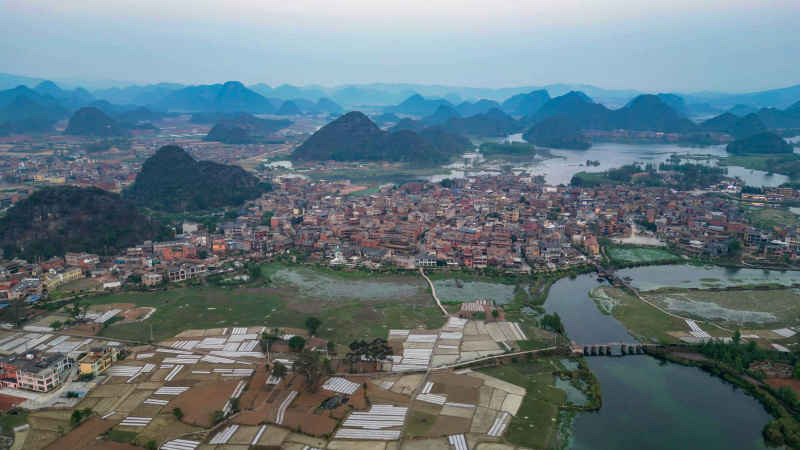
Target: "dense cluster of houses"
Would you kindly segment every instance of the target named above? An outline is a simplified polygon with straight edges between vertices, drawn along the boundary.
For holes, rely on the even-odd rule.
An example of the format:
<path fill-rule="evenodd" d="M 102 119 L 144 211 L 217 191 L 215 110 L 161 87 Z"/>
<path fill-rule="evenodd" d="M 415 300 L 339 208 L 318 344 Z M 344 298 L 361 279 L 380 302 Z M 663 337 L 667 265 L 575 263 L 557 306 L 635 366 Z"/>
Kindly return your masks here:
<path fill-rule="evenodd" d="M 145 242 L 111 258 L 76 252 L 35 264 L 20 260 L 6 261 L 0 268 L 0 300 L 34 299 L 60 285 L 84 277 L 101 278 L 105 288 L 115 288 L 132 276 L 146 286 L 183 281 L 219 272 L 221 265 L 232 258 L 268 258 L 291 249 L 314 260 L 343 265 L 392 265 L 400 267 L 493 267 L 510 271 L 552 270 L 589 262 L 600 257 L 602 238 L 626 238 L 636 229 L 659 239 L 685 254 L 714 258 L 731 255 L 732 245 L 746 257 L 771 262 L 787 261 L 800 255 L 800 236 L 796 228 L 781 226 L 762 230 L 749 223 L 742 202 L 757 208 L 769 202 L 793 198 L 796 192 L 785 187 L 759 195 L 742 194 L 740 201 L 724 195 L 678 191 L 667 188 L 618 185 L 598 187 L 548 186 L 537 183 L 528 176 L 507 174 L 454 180 L 445 187 L 440 183 L 414 182 L 397 187 L 388 185 L 373 193 L 358 195 L 346 194 L 354 189 L 348 182 L 313 182 L 297 177 L 276 178 L 274 190 L 243 206 L 234 219 L 227 219 L 210 231 L 197 223 L 185 222 L 173 241 Z"/>

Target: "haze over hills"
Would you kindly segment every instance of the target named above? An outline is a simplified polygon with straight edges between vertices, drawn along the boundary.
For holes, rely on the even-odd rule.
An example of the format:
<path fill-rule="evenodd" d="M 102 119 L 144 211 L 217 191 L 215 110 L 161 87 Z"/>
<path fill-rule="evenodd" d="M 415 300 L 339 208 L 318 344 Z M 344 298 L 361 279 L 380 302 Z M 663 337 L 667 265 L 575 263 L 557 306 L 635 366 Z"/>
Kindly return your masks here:
<path fill-rule="evenodd" d="M 584 150 L 591 147 L 591 142 L 584 134 L 576 122 L 569 118 L 564 116 L 553 116 L 545 119 L 532 126 L 528 131 L 522 135 L 525 140 L 538 146 L 559 149 Z"/>
<path fill-rule="evenodd" d="M 176 212 L 217 208 L 225 206 L 238 206 L 246 201 L 257 197 L 262 193 L 271 190 L 271 185 L 262 182 L 256 177 L 238 166 L 224 165 L 209 161 L 197 161 L 177 145 L 163 146 L 152 156 L 146 160 L 133 185 L 123 192 L 123 196 L 138 205 L 148 208 Z"/>
<path fill-rule="evenodd" d="M 444 130 L 430 130 L 419 133 L 409 130 L 400 130 L 391 132 L 383 131 L 363 113 L 356 111 L 346 114 L 326 125 L 311 136 L 292 153 L 292 158 L 298 161 L 315 160 L 412 162 L 420 164 L 437 164 L 447 161 L 451 156 L 459 154 L 472 148 L 471 143 L 467 140 L 458 136 L 451 136 Z"/>
<path fill-rule="evenodd" d="M 722 132 L 727 133 L 738 139 L 754 135 L 766 131 L 767 128 L 756 113 L 751 113 L 743 117 L 740 117 L 727 112 L 703 122 L 699 126 L 704 130 Z"/>
<path fill-rule="evenodd" d="M 527 93 L 514 95 L 503 102 L 502 107 L 503 111 L 513 116 L 527 116 L 535 114 L 545 103 L 551 99 L 549 93 L 545 90 L 538 90 Z"/>
<path fill-rule="evenodd" d="M 127 135 L 127 131 L 115 120 L 98 108 L 90 107 L 86 107 L 80 109 L 73 114 L 64 133 L 69 135 L 103 137 L 115 137 Z"/>
<path fill-rule="evenodd" d="M 170 93 L 158 102 L 157 106 L 165 110 L 180 111 L 210 111 L 233 112 L 263 113 L 268 114 L 276 112 L 274 106 L 264 97 L 247 88 L 240 82 L 229 81 L 223 84 L 206 85 L 186 87 Z"/>
<path fill-rule="evenodd" d="M 607 89 L 587 84 L 575 84 L 559 83 L 540 86 L 525 86 L 501 88 L 480 88 L 460 86 L 415 84 L 411 83 L 374 83 L 333 86 L 296 86 L 285 84 L 274 88 L 262 83 L 255 83 L 248 88 L 267 98 L 286 100 L 302 98 L 314 101 L 326 97 L 344 106 L 369 105 L 395 105 L 416 94 L 426 97 L 449 99 L 454 103 L 484 99 L 502 102 L 518 94 L 524 94 L 539 90 L 546 90 L 551 97 L 559 96 L 572 91 L 582 91 L 597 101 L 613 108 L 621 107 L 643 92 L 630 89 Z M 785 108 L 800 99 L 800 84 L 792 86 L 741 94 L 720 92 L 674 93 L 682 98 L 690 114 L 706 114 L 725 111 L 739 104 L 761 107 Z M 155 105 L 170 93 L 191 86 L 174 83 L 155 83 L 147 85 L 140 85 L 118 82 L 102 83 L 110 86 L 96 89 L 98 83 L 87 80 L 83 82 L 72 80 L 65 82 L 55 80 L 61 85 L 73 88 L 82 86 L 95 89 L 90 91 L 95 98 L 104 99 L 113 103 L 143 105 Z M 9 89 L 21 85 L 32 87 L 46 80 L 42 78 L 4 74 L 0 74 L 0 89 Z M 507 111 L 513 115 L 526 115 Z"/>
<path fill-rule="evenodd" d="M 230 144 L 248 144 L 265 141 L 273 134 L 278 131 L 291 125 L 292 122 L 284 119 L 280 120 L 263 119 L 244 113 L 223 115 L 220 119 L 208 133 L 204 140 L 209 141 L 215 141 Z"/>

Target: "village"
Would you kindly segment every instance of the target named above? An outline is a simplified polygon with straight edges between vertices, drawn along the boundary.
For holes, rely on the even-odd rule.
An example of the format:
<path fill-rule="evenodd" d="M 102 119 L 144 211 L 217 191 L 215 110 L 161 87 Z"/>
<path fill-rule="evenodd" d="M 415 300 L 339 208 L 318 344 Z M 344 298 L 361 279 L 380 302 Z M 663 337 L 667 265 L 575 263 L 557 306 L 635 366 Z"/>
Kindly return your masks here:
<path fill-rule="evenodd" d="M 712 193 L 703 194 L 637 186 L 610 186 L 587 188 L 542 185 L 525 176 L 509 175 L 451 180 L 446 188 L 440 183 L 411 182 L 400 186 L 386 186 L 368 194 L 352 195 L 362 187 L 343 182 L 314 182 L 294 177 L 275 177 L 274 190 L 240 208 L 223 213 L 211 213 L 178 223 L 172 240 L 160 242 L 149 241 L 113 256 L 73 253 L 43 261 L 6 260 L 0 269 L 0 295 L 6 302 L 22 299 L 32 303 L 57 287 L 86 277 L 85 290 L 118 289 L 129 283 L 151 286 L 221 273 L 247 261 L 268 259 L 289 251 L 332 266 L 411 269 L 421 268 L 488 269 L 517 273 L 560 270 L 602 262 L 604 250 L 617 245 L 662 248 L 669 257 L 777 267 L 791 265 L 798 255 L 800 236 L 790 220 L 773 220 L 769 228 L 757 220 L 761 211 L 773 210 L 766 204 L 793 200 L 798 191 L 785 187 L 760 195 L 742 194 L 740 198 Z"/>

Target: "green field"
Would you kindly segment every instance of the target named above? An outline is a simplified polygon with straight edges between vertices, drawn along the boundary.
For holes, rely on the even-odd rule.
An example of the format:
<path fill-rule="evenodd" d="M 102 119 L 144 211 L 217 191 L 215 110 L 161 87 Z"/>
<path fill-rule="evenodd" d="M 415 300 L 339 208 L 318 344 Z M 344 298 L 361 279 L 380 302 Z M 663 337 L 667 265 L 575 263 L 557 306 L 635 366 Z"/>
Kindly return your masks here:
<path fill-rule="evenodd" d="M 517 415 L 513 418 L 506 432 L 506 439 L 513 444 L 535 449 L 543 449 L 558 448 L 557 424 L 560 408 L 566 400 L 566 395 L 564 391 L 555 387 L 553 371 L 559 369 L 554 359 L 547 359 L 523 361 L 507 365 L 483 369 L 479 371 L 508 382 L 525 388 L 527 391 Z"/>
<path fill-rule="evenodd" d="M 657 248 L 618 246 L 608 246 L 605 250 L 609 258 L 615 263 L 647 263 L 671 261 L 679 260 L 678 256 L 665 249 Z"/>
<path fill-rule="evenodd" d="M 767 154 L 769 155 L 753 154 L 733 155 L 719 159 L 719 165 L 740 166 L 749 169 L 759 170 L 771 173 L 783 174 L 793 178 L 800 175 L 800 155 L 793 153 L 788 154 Z"/>
<path fill-rule="evenodd" d="M 356 288 L 354 296 L 332 298 L 326 295 L 315 295 L 313 288 L 320 286 L 327 287 L 324 293 L 341 292 L 343 287 L 318 284 L 337 282 L 345 286 L 353 286 L 360 275 L 339 276 L 330 270 L 313 279 L 317 284 L 298 286 L 278 281 L 266 284 L 262 281 L 248 286 L 227 288 L 208 285 L 171 288 L 165 291 L 116 293 L 87 298 L 89 304 L 127 303 L 158 308 L 145 323 L 114 324 L 103 330 L 102 335 L 115 338 L 148 341 L 151 330 L 155 341 L 162 340 L 187 329 L 260 325 L 294 327 L 302 327 L 306 318 L 312 315 L 323 320 L 319 335 L 340 344 L 347 344 L 357 338 L 386 337 L 389 328 L 441 327 L 444 319 L 430 297 L 422 290 L 415 295 L 404 297 L 384 295 L 375 300 L 367 300 L 360 296 L 363 292 Z M 263 273 L 273 276 L 287 267 L 279 265 L 264 266 Z M 377 292 L 383 279 L 372 276 L 366 285 Z M 390 276 L 384 285 L 388 290 L 402 282 Z M 317 276 L 316 271 L 309 270 L 304 276 Z"/>
<path fill-rule="evenodd" d="M 643 302 L 621 289 L 607 286 L 602 286 L 594 289 L 589 294 L 603 313 L 610 314 L 621 323 L 634 335 L 645 341 L 667 343 L 674 343 L 679 340 L 665 332 L 669 331 L 687 331 L 688 327 L 684 321 L 670 316 Z"/>
<path fill-rule="evenodd" d="M 579 183 L 580 186 L 598 186 L 612 184 L 610 185 L 622 184 L 622 181 L 610 179 L 606 172 L 588 172 L 582 171 L 574 174 L 572 184 Z"/>
<path fill-rule="evenodd" d="M 797 216 L 785 208 L 761 207 L 745 207 L 745 215 L 754 226 L 764 229 L 772 229 L 776 226 L 787 228 L 797 227 L 800 223 Z"/>
<path fill-rule="evenodd" d="M 785 326 L 795 326 L 800 318 L 800 292 L 796 289 L 789 288 L 769 289 L 712 290 L 708 289 L 696 290 L 673 288 L 666 288 L 644 293 L 645 298 L 672 312 L 705 320 L 713 320 L 746 325 L 756 328 L 779 328 Z"/>

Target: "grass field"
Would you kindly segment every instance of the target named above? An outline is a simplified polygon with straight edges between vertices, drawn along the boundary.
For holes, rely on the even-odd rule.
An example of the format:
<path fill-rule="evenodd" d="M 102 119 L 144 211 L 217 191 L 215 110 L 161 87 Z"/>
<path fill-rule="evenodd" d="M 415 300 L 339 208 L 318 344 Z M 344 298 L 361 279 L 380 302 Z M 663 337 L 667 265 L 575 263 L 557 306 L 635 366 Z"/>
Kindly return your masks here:
<path fill-rule="evenodd" d="M 535 449 L 544 449 L 557 448 L 557 419 L 560 407 L 565 401 L 566 396 L 565 392 L 555 387 L 553 372 L 556 368 L 554 360 L 550 359 L 537 360 L 521 362 L 480 370 L 484 373 L 525 388 L 527 391 L 517 415 L 512 419 L 506 434 L 506 439 L 513 444 Z"/>
<path fill-rule="evenodd" d="M 636 247 L 608 246 L 605 250 L 610 259 L 616 263 L 648 263 L 664 261 L 670 261 L 679 260 L 678 256 L 664 249 L 656 248 Z"/>
<path fill-rule="evenodd" d="M 683 315 L 689 315 L 704 319 L 746 324 L 757 328 L 767 326 L 774 328 L 781 326 L 795 326 L 800 318 L 800 291 L 791 288 L 742 290 L 689 290 L 672 288 L 648 292 L 644 294 L 646 298 L 667 309 Z"/>
<path fill-rule="evenodd" d="M 605 313 L 610 314 L 621 323 L 633 334 L 651 342 L 676 343 L 677 339 L 665 332 L 670 331 L 684 331 L 688 329 L 684 321 L 667 315 L 648 305 L 621 289 L 605 286 L 593 289 L 589 295 L 594 299 L 599 309 Z"/>
<path fill-rule="evenodd" d="M 156 312 L 145 322 L 113 325 L 103 330 L 102 335 L 115 338 L 148 341 L 152 327 L 153 340 L 158 341 L 173 336 L 184 329 L 263 325 L 289 327 L 302 327 L 306 318 L 312 316 L 320 318 L 323 322 L 319 332 L 320 336 L 345 345 L 357 338 L 386 337 L 389 328 L 441 327 L 444 319 L 430 297 L 423 292 L 409 298 L 395 298 L 385 297 L 378 300 L 343 298 L 332 299 L 316 296 L 308 289 L 281 282 L 230 288 L 209 285 L 173 288 L 166 291 L 117 293 L 87 298 L 89 304 L 127 303 L 157 308 Z M 337 279 L 343 283 L 354 283 L 352 279 L 325 272 L 326 279 Z M 273 275 L 284 266 L 272 265 L 262 268 L 266 276 Z"/>
<path fill-rule="evenodd" d="M 793 228 L 800 224 L 797 216 L 785 208 L 761 207 L 747 207 L 745 210 L 745 215 L 756 227 L 764 229 L 772 229 L 776 226 Z"/>
<path fill-rule="evenodd" d="M 1 429 L 0 433 L 8 435 L 13 435 L 13 428 L 23 425 L 27 422 L 27 413 L 23 411 L 20 411 L 15 414 L 11 414 L 7 413 L 3 414 L 0 414 L 0 425 Z"/>

